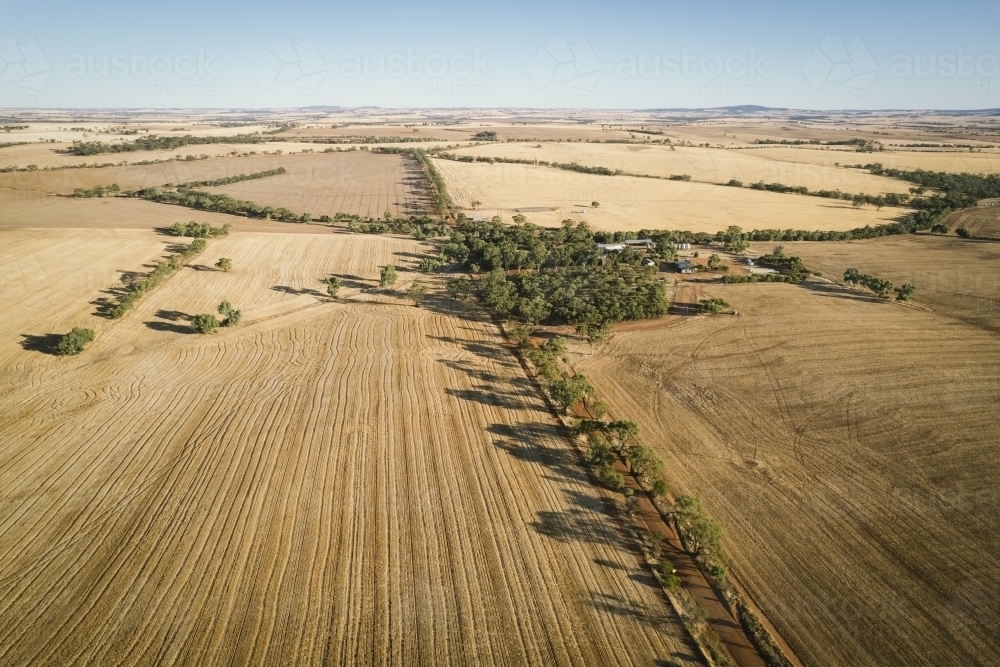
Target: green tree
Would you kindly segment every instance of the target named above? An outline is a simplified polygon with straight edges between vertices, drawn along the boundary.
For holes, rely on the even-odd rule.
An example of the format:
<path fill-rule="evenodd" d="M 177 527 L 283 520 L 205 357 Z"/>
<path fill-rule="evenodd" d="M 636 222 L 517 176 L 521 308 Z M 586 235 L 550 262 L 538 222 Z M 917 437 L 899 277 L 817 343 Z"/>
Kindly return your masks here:
<path fill-rule="evenodd" d="M 551 313 L 551 306 L 545 299 L 539 296 L 531 298 L 522 298 L 518 303 L 518 311 L 523 319 L 528 322 L 534 323 L 538 323 L 545 319 Z"/>
<path fill-rule="evenodd" d="M 596 345 L 605 341 L 612 331 L 612 322 L 605 320 L 601 321 L 593 321 L 580 323 L 576 328 L 577 334 L 586 338 L 590 345 Z"/>
<path fill-rule="evenodd" d="M 720 545 L 723 532 L 720 524 L 715 520 L 707 516 L 700 500 L 694 496 L 684 495 L 677 499 L 674 513 L 686 534 L 695 554 L 699 555 L 707 551 L 717 554 L 720 554 Z"/>
<path fill-rule="evenodd" d="M 230 327 L 238 325 L 242 317 L 242 311 L 233 308 L 230 302 L 227 300 L 220 303 L 217 309 L 218 313 L 223 316 L 223 320 L 221 321 L 220 325 L 224 327 Z"/>
<path fill-rule="evenodd" d="M 603 437 L 596 435 L 592 435 L 589 439 L 586 453 L 586 457 L 589 463 L 596 466 L 604 466 L 613 464 L 616 458 L 614 447 Z"/>
<path fill-rule="evenodd" d="M 334 275 L 331 275 L 324 279 L 324 283 L 326 286 L 327 292 L 331 299 L 336 299 L 341 285 L 341 281 L 339 277 Z"/>
<path fill-rule="evenodd" d="M 232 267 L 232 259 L 223 257 L 216 262 L 215 266 L 225 272 L 228 272 Z"/>
<path fill-rule="evenodd" d="M 466 299 L 472 293 L 472 283 L 470 279 L 465 276 L 449 280 L 446 287 L 448 294 L 455 299 Z"/>
<path fill-rule="evenodd" d="M 965 227 L 963 226 L 956 229 L 957 235 L 961 238 L 969 238 L 971 235 L 970 231 Z"/>
<path fill-rule="evenodd" d="M 415 306 L 419 306 L 428 293 L 428 288 L 425 284 L 415 281 L 408 288 L 406 293 L 411 300 L 413 300 Z"/>
<path fill-rule="evenodd" d="M 507 279 L 503 270 L 498 268 L 491 271 L 477 281 L 480 294 L 494 316 L 504 318 L 508 316 L 515 306 L 516 301 L 517 289 L 515 285 Z"/>
<path fill-rule="evenodd" d="M 531 323 L 521 323 L 510 328 L 509 334 L 511 339 L 520 347 L 525 347 L 529 345 L 531 333 L 532 333 L 534 328 Z"/>
<path fill-rule="evenodd" d="M 581 374 L 576 374 L 570 378 L 557 380 L 549 384 L 549 390 L 552 397 L 563 413 L 566 413 L 570 407 L 580 401 L 587 395 L 593 392 L 593 388 L 588 384 L 585 376 Z"/>
<path fill-rule="evenodd" d="M 728 252 L 737 253 L 742 253 L 749 248 L 749 243 L 746 239 L 740 226 L 729 226 L 725 235 L 724 242 L 724 247 Z"/>
<path fill-rule="evenodd" d="M 478 200 L 473 200 L 469 203 L 471 207 L 474 211 L 482 202 Z"/>
<path fill-rule="evenodd" d="M 618 444 L 619 451 L 623 453 L 626 451 L 629 441 L 637 437 L 640 432 L 640 427 L 638 423 L 628 420 L 617 420 L 609 423 L 606 429 Z"/>
<path fill-rule="evenodd" d="M 216 317 L 212 314 L 199 314 L 194 316 L 191 323 L 192 328 L 197 332 L 204 334 L 212 333 L 219 327 L 219 323 Z"/>
<path fill-rule="evenodd" d="M 71 331 L 63 336 L 60 340 L 57 347 L 57 354 L 64 356 L 69 356 L 78 354 L 83 351 L 86 345 L 95 339 L 95 332 L 91 329 L 74 327 Z"/>
<path fill-rule="evenodd" d="M 662 461 L 651 447 L 640 445 L 635 445 L 628 448 L 626 452 L 626 456 L 632 473 L 645 476 L 660 475 L 663 469 L 664 465 Z"/>
<path fill-rule="evenodd" d="M 396 269 L 394 265 L 391 264 L 384 267 L 380 270 L 380 287 L 384 289 L 393 285 L 396 283 L 398 277 Z"/>
<path fill-rule="evenodd" d="M 593 208 L 597 208 L 601 205 L 600 204 L 599 202 L 595 200 L 596 201 L 592 201 L 591 206 Z"/>
<path fill-rule="evenodd" d="M 715 253 L 710 255 L 707 264 L 707 268 L 713 271 L 717 271 L 723 268 L 725 265 L 723 264 L 719 255 Z"/>
<path fill-rule="evenodd" d="M 895 300 L 903 301 L 907 301 L 910 297 L 915 292 L 916 288 L 913 284 L 905 283 L 900 287 L 895 290 L 897 295 Z"/>

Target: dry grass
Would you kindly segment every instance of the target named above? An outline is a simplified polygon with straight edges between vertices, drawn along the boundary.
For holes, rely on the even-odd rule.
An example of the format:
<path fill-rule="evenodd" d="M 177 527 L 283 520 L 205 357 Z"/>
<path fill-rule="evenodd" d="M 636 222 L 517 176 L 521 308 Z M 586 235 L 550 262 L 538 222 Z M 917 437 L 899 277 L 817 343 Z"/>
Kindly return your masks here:
<path fill-rule="evenodd" d="M 742 316 L 691 317 L 672 327 L 618 333 L 596 354 L 581 346 L 575 355 L 577 370 L 585 373 L 618 416 L 639 420 L 644 429 L 643 441 L 655 447 L 667 461 L 667 478 L 676 493 L 695 493 L 724 525 L 733 572 L 807 665 L 923 665 L 992 663 L 1000 650 L 997 600 L 1000 593 L 1000 508 L 994 488 L 1000 465 L 995 443 L 1000 436 L 996 406 L 1000 400 L 1000 341 L 991 333 L 944 315 L 870 299 L 837 287 L 817 283 L 806 286 L 746 285 L 709 287 L 702 296 L 723 296 Z"/>
<path fill-rule="evenodd" d="M 392 295 L 365 291 L 377 281 L 377 265 L 395 260 L 409 266 L 421 247 L 412 241 L 367 236 L 243 235 L 213 241 L 196 263 L 208 266 L 220 254 L 235 260 L 230 274 L 185 267 L 122 321 L 102 327 L 90 348 L 78 358 L 58 359 L 23 350 L 8 353 L 4 366 L 34 367 L 0 396 L 0 479 L 6 501 L 0 508 L 0 664 L 652 664 L 697 662 L 678 621 L 621 537 L 543 404 L 491 323 L 443 299 L 419 309 Z M 42 290 L 31 274 L 2 262 L 4 285 L 40 297 L 16 302 L 41 332 L 62 325 L 67 303 L 86 303 L 93 286 L 68 279 L 62 294 Z M 245 309 L 243 325 L 208 337 L 188 333 L 182 314 L 211 311 L 222 297 Z M 134 264 L 121 267 L 125 251 L 110 253 L 105 235 L 76 245 L 106 275 L 148 259 L 157 244 L 139 240 Z M 316 294 L 321 276 L 332 272 L 345 276 L 342 300 L 334 304 Z M 47 249 L 42 244 L 17 248 L 22 263 L 45 263 Z M 400 289 L 414 276 L 403 271 Z"/>
<path fill-rule="evenodd" d="M 760 181 L 781 183 L 791 186 L 805 186 L 812 190 L 840 190 L 853 193 L 907 192 L 908 184 L 900 180 L 874 176 L 859 170 L 840 169 L 830 166 L 770 159 L 757 155 L 754 151 L 683 147 L 674 148 L 659 146 L 556 143 L 542 144 L 541 149 L 535 144 L 509 144 L 484 145 L 460 149 L 455 153 L 495 157 L 542 160 L 566 163 L 575 162 L 588 166 L 601 166 L 633 173 L 667 177 L 677 174 L 686 174 L 698 181 L 725 183 L 734 178 L 747 185 Z"/>
<path fill-rule="evenodd" d="M 1000 206 L 997 206 L 997 202 L 992 202 L 993 206 L 982 206 L 963 210 L 952 213 L 946 221 L 952 231 L 963 226 L 967 228 L 972 236 L 986 237 L 1000 240 Z"/>
<path fill-rule="evenodd" d="M 551 207 L 553 212 L 527 212 L 528 219 L 540 225 L 557 226 L 566 218 L 584 218 L 597 230 L 638 230 L 644 228 L 678 229 L 713 233 L 734 224 L 746 229 L 781 228 L 805 228 L 811 230 L 843 230 L 883 223 L 901 212 L 897 209 L 855 209 L 847 202 L 808 196 L 781 194 L 693 182 L 680 182 L 638 178 L 590 175 L 544 167 L 510 164 L 463 163 L 438 159 L 435 163 L 444 176 L 455 204 L 469 211 L 473 199 L 482 202 L 481 212 L 488 217 L 500 213 L 505 219 L 525 207 Z M 600 202 L 598 209 L 590 208 L 591 201 Z"/>

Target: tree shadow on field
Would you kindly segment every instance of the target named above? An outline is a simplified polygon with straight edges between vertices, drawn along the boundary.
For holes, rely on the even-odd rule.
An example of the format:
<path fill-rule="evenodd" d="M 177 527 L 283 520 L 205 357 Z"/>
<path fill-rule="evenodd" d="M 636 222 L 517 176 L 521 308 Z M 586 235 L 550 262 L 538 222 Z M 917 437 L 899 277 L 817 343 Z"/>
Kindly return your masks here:
<path fill-rule="evenodd" d="M 330 274 L 340 279 L 342 288 L 365 290 L 372 289 L 378 286 L 378 281 L 370 281 L 352 274 Z"/>
<path fill-rule="evenodd" d="M 288 286 L 274 286 L 270 289 L 292 295 L 311 295 L 326 299 L 327 295 L 317 290 L 309 288 L 296 288 Z"/>
<path fill-rule="evenodd" d="M 883 299 L 873 294 L 869 294 L 858 292 L 834 283 L 808 280 L 800 284 L 806 289 L 818 295 L 830 298 L 837 298 L 872 303 L 887 303 L 892 299 Z"/>
<path fill-rule="evenodd" d="M 160 309 L 154 315 L 164 321 L 156 320 L 144 322 L 146 327 L 156 331 L 160 331 L 187 334 L 195 333 L 195 331 L 188 323 L 193 317 L 180 311 Z"/>
<path fill-rule="evenodd" d="M 39 352 L 52 355 L 58 355 L 58 346 L 62 338 L 61 334 L 53 333 L 42 335 L 21 334 L 22 339 L 19 343 L 24 350 Z"/>
<path fill-rule="evenodd" d="M 468 389 L 460 389 L 444 388 L 445 394 L 464 400 L 477 402 L 482 404 L 506 409 L 515 410 L 523 409 L 526 407 L 523 401 L 511 396 L 502 394 L 489 385 L 481 385 Z"/>
<path fill-rule="evenodd" d="M 604 612 L 645 622 L 656 625 L 668 621 L 667 615 L 658 613 L 652 608 L 624 598 L 620 596 L 601 592 L 594 592 L 590 603 L 594 608 Z"/>

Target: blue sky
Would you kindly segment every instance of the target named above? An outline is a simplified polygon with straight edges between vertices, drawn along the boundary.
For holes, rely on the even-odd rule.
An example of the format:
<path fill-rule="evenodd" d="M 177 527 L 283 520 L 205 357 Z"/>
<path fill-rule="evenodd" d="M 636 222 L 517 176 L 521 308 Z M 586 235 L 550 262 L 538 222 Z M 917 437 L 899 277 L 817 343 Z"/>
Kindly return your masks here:
<path fill-rule="evenodd" d="M 752 104 L 809 109 L 954 108 L 1000 108 L 1000 3 L 958 2 L 947 4 L 889 2 L 783 3 L 549 2 L 457 3 L 219 3 L 31 2 L 0 0 L 0 107 L 285 107 L 311 105 L 408 107 L 669 108 Z"/>

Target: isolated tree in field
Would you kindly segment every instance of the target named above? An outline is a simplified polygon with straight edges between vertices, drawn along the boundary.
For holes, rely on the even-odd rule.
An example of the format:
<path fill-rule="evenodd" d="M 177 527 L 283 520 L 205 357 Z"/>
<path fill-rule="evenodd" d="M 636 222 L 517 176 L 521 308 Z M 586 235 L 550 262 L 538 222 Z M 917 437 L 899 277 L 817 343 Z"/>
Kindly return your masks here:
<path fill-rule="evenodd" d="M 482 202 L 478 200 L 473 200 L 470 202 L 470 206 L 474 211 Z"/>
<path fill-rule="evenodd" d="M 232 260 L 229 258 L 221 257 L 214 266 L 222 271 L 227 272 L 232 268 Z"/>
<path fill-rule="evenodd" d="M 74 327 L 69 333 L 64 335 L 60 340 L 57 347 L 57 351 L 59 355 L 66 356 L 76 355 L 83 351 L 86 345 L 95 339 L 95 335 L 94 331 L 90 329 Z"/>
<path fill-rule="evenodd" d="M 715 253 L 710 255 L 707 264 L 707 269 L 714 271 L 718 271 L 724 266 L 719 255 Z"/>
<path fill-rule="evenodd" d="M 326 286 L 327 292 L 332 299 L 336 299 L 341 285 L 341 282 L 339 277 L 331 275 L 323 280 Z"/>
<path fill-rule="evenodd" d="M 194 316 L 191 322 L 191 325 L 194 330 L 199 333 L 206 334 L 214 332 L 219 326 L 219 322 L 213 314 L 199 314 Z"/>
<path fill-rule="evenodd" d="M 591 207 L 596 208 L 597 208 L 601 205 L 600 204 L 597 200 L 593 201 L 592 200 Z"/>
<path fill-rule="evenodd" d="M 224 301 L 217 307 L 217 312 L 224 317 L 221 322 L 221 326 L 226 327 L 236 326 L 241 321 L 242 313 L 240 310 L 234 309 L 229 301 Z"/>
<path fill-rule="evenodd" d="M 386 288 L 395 284 L 398 277 L 396 267 L 390 264 L 384 267 L 380 270 L 380 288 Z"/>
<path fill-rule="evenodd" d="M 422 301 L 426 296 L 428 292 L 428 287 L 418 281 L 414 281 L 409 287 L 406 292 L 408 297 L 413 300 L 415 306 L 419 306 Z"/>
<path fill-rule="evenodd" d="M 964 226 L 956 229 L 956 234 L 961 238 L 969 238 L 971 235 L 970 231 Z"/>
<path fill-rule="evenodd" d="M 907 301 L 910 297 L 915 292 L 916 288 L 913 284 L 907 283 L 900 287 L 895 290 L 897 295 L 895 300 L 903 301 Z"/>

